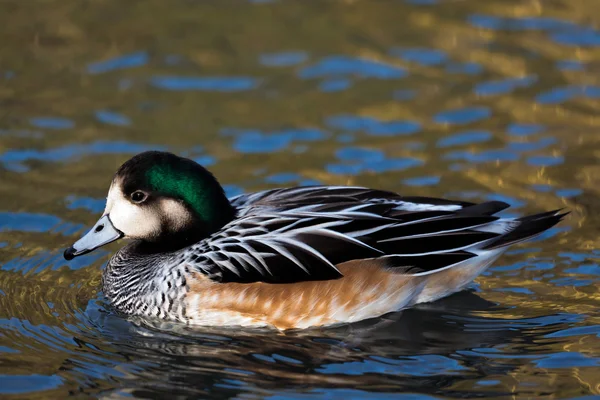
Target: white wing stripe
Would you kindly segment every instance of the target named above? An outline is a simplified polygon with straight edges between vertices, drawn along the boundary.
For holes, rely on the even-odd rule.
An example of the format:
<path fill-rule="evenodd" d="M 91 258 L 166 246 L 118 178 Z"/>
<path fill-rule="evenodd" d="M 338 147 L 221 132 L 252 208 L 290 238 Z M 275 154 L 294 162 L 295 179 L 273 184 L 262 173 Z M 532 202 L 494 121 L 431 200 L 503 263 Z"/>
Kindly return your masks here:
<path fill-rule="evenodd" d="M 284 247 L 278 244 L 273 240 L 264 240 L 263 244 L 273 248 L 273 250 L 282 255 L 291 261 L 299 267 L 309 275 L 310 275 L 309 271 L 305 268 L 299 260 Z"/>

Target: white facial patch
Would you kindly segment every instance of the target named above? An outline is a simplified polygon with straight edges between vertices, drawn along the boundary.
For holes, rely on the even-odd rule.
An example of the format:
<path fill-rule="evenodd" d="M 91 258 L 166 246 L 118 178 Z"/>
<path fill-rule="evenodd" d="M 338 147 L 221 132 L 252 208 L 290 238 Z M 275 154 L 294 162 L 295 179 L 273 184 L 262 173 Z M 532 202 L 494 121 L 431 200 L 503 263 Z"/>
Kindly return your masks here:
<path fill-rule="evenodd" d="M 147 238 L 156 236 L 160 233 L 161 225 L 160 216 L 155 213 L 150 209 L 131 203 L 124 195 L 119 185 L 114 183 L 109 190 L 105 214 L 109 214 L 111 222 L 115 228 L 124 233 L 125 236 L 131 238 Z"/>
<path fill-rule="evenodd" d="M 192 218 L 188 210 L 179 202 L 173 199 L 167 198 L 161 198 L 158 202 L 158 207 L 147 207 L 133 203 L 126 198 L 118 182 L 114 182 L 109 189 L 104 215 L 109 214 L 112 223 L 114 227 L 123 233 L 126 237 L 140 239 L 150 239 L 156 237 L 161 234 L 163 229 L 166 228 L 171 232 L 176 232 L 184 228 L 191 222 Z"/>

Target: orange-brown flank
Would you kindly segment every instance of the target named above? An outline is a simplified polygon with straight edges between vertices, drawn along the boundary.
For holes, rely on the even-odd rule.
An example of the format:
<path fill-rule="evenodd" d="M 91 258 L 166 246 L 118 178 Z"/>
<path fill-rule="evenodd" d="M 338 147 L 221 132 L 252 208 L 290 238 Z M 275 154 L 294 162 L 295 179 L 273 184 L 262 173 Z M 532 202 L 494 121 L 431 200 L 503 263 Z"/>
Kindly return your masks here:
<path fill-rule="evenodd" d="M 187 313 L 192 323 L 210 325 L 240 325 L 259 326 L 270 325 L 279 329 L 302 328 L 346 322 L 351 322 L 384 314 L 406 306 L 423 287 L 424 280 L 387 271 L 369 259 L 344 263 L 337 266 L 344 276 L 338 279 L 323 281 L 310 281 L 286 284 L 250 283 L 215 283 L 200 273 L 188 278 L 189 290 L 186 300 Z"/>

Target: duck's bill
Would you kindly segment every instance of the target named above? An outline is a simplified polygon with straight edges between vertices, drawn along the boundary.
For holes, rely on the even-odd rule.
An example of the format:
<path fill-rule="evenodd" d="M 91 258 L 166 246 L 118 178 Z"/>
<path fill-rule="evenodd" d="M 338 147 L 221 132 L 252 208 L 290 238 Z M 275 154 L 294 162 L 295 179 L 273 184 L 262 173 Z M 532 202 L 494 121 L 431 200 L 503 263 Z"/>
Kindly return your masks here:
<path fill-rule="evenodd" d="M 91 230 L 64 252 L 64 257 L 66 260 L 70 260 L 76 257 L 90 252 L 97 248 L 123 237 L 123 233 L 116 229 L 111 222 L 108 214 L 100 218 Z"/>

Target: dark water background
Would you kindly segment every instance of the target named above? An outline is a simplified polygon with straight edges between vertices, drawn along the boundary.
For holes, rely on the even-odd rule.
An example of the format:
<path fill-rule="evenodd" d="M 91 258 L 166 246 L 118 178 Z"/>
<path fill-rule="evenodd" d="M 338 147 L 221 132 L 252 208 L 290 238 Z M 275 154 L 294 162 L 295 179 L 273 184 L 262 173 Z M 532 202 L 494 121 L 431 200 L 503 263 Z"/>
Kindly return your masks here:
<path fill-rule="evenodd" d="M 600 188 L 600 1 L 596 0 L 226 1 L 162 0 L 5 0 L 0 3 L 0 397 L 30 398 L 97 397 L 283 399 L 340 398 L 408 399 L 425 398 L 600 398 L 599 192 Z M 443 301 L 355 325 L 287 334 L 237 329 L 195 329 L 125 320 L 111 313 L 99 289 L 102 268 L 117 244 L 66 264 L 60 253 L 98 218 L 113 171 L 132 154 L 148 149 L 165 149 L 194 158 L 214 171 L 231 195 L 270 187 L 314 183 L 367 185 L 413 195 L 444 196 L 475 201 L 497 199 L 511 203 L 510 216 L 567 206 L 572 216 L 539 240 L 515 247 L 465 291 Z"/>

